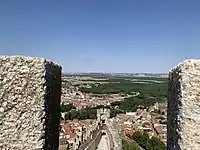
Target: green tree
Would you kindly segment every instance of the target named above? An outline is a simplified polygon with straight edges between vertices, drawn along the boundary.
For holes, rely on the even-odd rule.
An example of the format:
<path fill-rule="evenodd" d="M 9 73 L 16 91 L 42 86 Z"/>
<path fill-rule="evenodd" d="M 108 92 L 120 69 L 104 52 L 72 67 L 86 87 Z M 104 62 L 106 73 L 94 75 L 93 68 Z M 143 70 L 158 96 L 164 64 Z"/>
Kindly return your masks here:
<path fill-rule="evenodd" d="M 159 138 L 155 137 L 150 138 L 148 134 L 149 133 L 143 132 L 145 133 L 141 133 L 137 131 L 137 132 L 134 133 L 132 137 L 129 137 L 132 139 L 137 142 L 140 146 L 146 150 L 165 150 L 165 145 Z"/>
<path fill-rule="evenodd" d="M 122 140 L 122 149 L 125 150 L 140 150 L 140 149 L 136 143 L 132 142 L 128 142 L 124 140 Z"/>
<path fill-rule="evenodd" d="M 149 139 L 148 144 L 149 142 L 148 147 L 148 149 L 151 150 L 165 150 L 165 148 L 166 148 L 164 143 L 158 138 L 156 137 L 151 137 L 153 138 Z"/>

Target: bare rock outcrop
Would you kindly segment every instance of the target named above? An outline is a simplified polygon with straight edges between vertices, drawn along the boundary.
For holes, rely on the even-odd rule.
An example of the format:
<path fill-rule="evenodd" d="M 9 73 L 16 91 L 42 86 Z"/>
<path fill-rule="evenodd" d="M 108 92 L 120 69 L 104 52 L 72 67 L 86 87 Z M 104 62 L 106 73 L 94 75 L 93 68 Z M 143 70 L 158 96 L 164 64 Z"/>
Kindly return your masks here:
<path fill-rule="evenodd" d="M 7 150 L 38 150 L 42 149 L 51 150 L 58 149 L 59 139 L 60 108 L 61 84 L 61 67 L 58 65 L 52 62 L 42 58 L 37 58 L 18 56 L 0 56 L 0 149 Z"/>

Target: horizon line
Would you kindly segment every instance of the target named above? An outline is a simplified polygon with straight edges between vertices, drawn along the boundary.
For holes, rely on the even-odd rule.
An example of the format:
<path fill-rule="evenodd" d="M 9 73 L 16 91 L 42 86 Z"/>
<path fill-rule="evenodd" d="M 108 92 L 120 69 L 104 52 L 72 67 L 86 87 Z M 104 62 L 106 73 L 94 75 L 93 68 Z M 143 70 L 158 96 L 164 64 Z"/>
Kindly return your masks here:
<path fill-rule="evenodd" d="M 169 74 L 165 72 L 166 73 L 162 72 L 156 72 L 158 73 L 152 72 L 63 72 L 63 74 Z"/>

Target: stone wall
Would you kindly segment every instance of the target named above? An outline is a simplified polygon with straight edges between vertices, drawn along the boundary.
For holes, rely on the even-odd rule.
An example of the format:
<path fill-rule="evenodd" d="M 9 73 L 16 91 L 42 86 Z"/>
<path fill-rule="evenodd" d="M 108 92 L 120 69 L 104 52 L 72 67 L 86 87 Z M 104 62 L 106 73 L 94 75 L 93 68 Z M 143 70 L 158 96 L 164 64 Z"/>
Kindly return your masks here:
<path fill-rule="evenodd" d="M 101 139 L 102 131 L 103 130 L 99 130 L 96 134 L 93 135 L 93 138 L 90 142 L 84 149 L 80 148 L 80 150 L 96 150 L 99 143 Z"/>
<path fill-rule="evenodd" d="M 108 119 L 106 123 L 106 124 L 108 128 L 107 127 L 109 135 L 110 139 L 111 138 L 110 142 L 111 140 L 111 149 L 114 150 L 122 150 L 122 139 L 121 139 L 119 134 L 119 130 L 116 125 L 117 125 L 117 122 L 113 119 Z"/>
<path fill-rule="evenodd" d="M 168 102 L 168 109 L 167 116 L 168 120 L 167 125 L 167 150 L 196 150 L 200 149 L 200 92 L 200 60 L 187 60 L 179 64 L 171 71 L 170 70 L 169 77 Z"/>
<path fill-rule="evenodd" d="M 38 150 L 43 149 L 47 150 L 58 149 L 59 139 L 60 108 L 61 84 L 61 67 L 50 61 L 46 60 L 42 58 L 37 58 L 17 56 L 0 56 L 0 149 L 9 150 Z"/>
<path fill-rule="evenodd" d="M 109 148 L 110 146 L 110 150 L 114 150 L 115 144 L 114 146 L 114 141 L 112 135 L 107 126 L 104 125 L 103 128 L 107 135 L 110 143 Z"/>

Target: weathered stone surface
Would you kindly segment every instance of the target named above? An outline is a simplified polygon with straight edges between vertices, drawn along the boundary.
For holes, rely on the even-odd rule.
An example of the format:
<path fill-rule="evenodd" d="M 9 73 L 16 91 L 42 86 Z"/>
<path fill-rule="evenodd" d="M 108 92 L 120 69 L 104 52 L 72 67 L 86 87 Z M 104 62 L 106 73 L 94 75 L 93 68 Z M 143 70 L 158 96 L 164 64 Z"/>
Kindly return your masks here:
<path fill-rule="evenodd" d="M 60 106 L 61 84 L 61 67 L 52 62 L 42 58 L 37 58 L 17 56 L 0 56 L 0 149 L 7 150 L 32 150 L 47 149 L 54 150 L 58 149 L 58 143 L 60 114 L 59 110 Z"/>
<path fill-rule="evenodd" d="M 170 71 L 169 76 L 169 80 L 168 103 L 168 108 L 167 137 L 167 150 L 199 150 L 200 148 L 200 91 L 200 60 L 186 60 L 180 64 Z"/>

